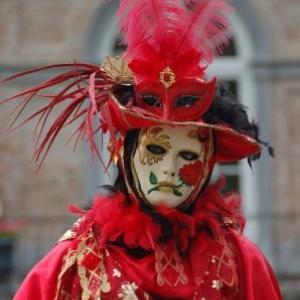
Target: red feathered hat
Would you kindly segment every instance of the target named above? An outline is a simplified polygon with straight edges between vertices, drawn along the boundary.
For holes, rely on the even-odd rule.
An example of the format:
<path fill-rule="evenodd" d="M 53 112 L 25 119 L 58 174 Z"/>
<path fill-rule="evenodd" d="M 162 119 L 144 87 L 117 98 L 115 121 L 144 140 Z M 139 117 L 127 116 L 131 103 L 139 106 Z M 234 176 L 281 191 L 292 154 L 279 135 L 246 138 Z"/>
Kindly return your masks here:
<path fill-rule="evenodd" d="M 80 121 L 75 134 L 88 137 L 92 151 L 96 151 L 101 159 L 94 137 L 96 130 L 93 126 L 93 120 L 96 115 L 100 121 L 100 129 L 105 132 L 110 131 L 111 158 L 118 156 L 125 135 L 129 130 L 161 124 L 175 126 L 195 125 L 201 128 L 208 128 L 213 131 L 216 143 L 216 162 L 235 161 L 261 152 L 261 143 L 258 138 L 257 126 L 249 122 L 244 109 L 238 102 L 231 102 L 216 96 L 216 79 L 207 80 L 205 73 L 206 68 L 213 60 L 214 56 L 221 53 L 229 38 L 229 24 L 227 15 L 233 10 L 226 0 L 122 0 L 117 15 L 120 20 L 120 32 L 124 37 L 124 42 L 127 47 L 123 57 L 107 58 L 101 67 L 82 63 L 53 65 L 15 75 L 2 81 L 6 82 L 15 78 L 52 68 L 68 68 L 68 70 L 38 85 L 28 89 L 3 101 L 4 102 L 21 97 L 22 101 L 17 107 L 17 113 L 12 127 L 22 111 L 34 97 L 38 95 L 50 99 L 49 103 L 29 117 L 25 122 L 35 117 L 39 118 L 37 127 L 38 133 L 37 149 L 34 157 L 42 162 L 57 135 L 63 127 L 75 121 Z M 61 103 L 67 103 L 42 139 L 41 134 L 47 119 L 52 110 Z M 38 94 L 48 88 L 64 83 L 63 88 L 56 94 L 52 95 Z M 86 99 L 90 100 L 88 105 L 82 105 Z M 243 122 L 236 121 L 242 117 Z"/>

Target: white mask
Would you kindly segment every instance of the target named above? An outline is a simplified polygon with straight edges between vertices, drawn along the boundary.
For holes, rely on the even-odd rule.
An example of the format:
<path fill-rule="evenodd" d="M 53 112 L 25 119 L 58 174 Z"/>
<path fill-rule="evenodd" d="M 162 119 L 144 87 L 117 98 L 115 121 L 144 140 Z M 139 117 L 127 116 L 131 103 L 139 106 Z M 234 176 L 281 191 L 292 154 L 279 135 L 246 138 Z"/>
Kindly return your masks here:
<path fill-rule="evenodd" d="M 135 186 L 140 198 L 154 206 L 162 203 L 170 207 L 177 207 L 187 202 L 190 203 L 206 181 L 207 177 L 211 171 L 208 163 L 213 153 L 212 136 L 209 130 L 199 130 L 199 128 L 193 125 L 184 127 L 156 126 L 140 130 L 136 151 L 133 155 L 132 170 Z"/>

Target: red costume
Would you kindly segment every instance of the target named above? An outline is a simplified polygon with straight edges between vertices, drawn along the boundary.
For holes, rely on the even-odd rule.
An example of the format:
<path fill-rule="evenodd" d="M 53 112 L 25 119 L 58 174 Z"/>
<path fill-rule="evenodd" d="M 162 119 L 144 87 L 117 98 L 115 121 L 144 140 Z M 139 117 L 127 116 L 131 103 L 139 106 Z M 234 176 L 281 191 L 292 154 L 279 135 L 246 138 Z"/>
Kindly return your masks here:
<path fill-rule="evenodd" d="M 215 186 L 210 186 L 199 200 L 200 204 L 190 216 L 177 210 L 160 207 L 161 213 L 169 219 L 175 229 L 174 236 L 165 243 L 156 243 L 162 228 L 136 206 L 125 204 L 123 195 L 116 195 L 112 198 L 100 197 L 96 198 L 92 209 L 84 214 L 82 218 L 75 224 L 72 230 L 66 233 L 54 249 L 39 263 L 31 271 L 14 299 L 37 299 L 41 300 L 66 299 L 171 299 L 270 300 L 281 299 L 279 289 L 274 275 L 268 263 L 257 247 L 242 235 L 236 227 L 236 221 L 241 218 L 236 211 L 235 199 L 224 202 Z M 222 220 L 217 220 L 215 215 L 227 211 L 228 216 Z M 123 236 L 122 244 L 118 241 Z"/>
<path fill-rule="evenodd" d="M 162 299 L 227 300 L 273 300 L 282 299 L 273 271 L 258 248 L 243 236 L 245 221 L 239 211 L 240 199 L 236 194 L 221 196 L 222 180 L 214 184 L 208 183 L 215 164 L 247 158 L 251 160 L 259 157 L 262 145 L 266 146 L 272 155 L 272 148 L 260 140 L 257 124 L 249 122 L 244 106 L 233 99 L 226 88 L 216 88 L 216 78 L 206 81 L 205 70 L 216 54 L 221 52 L 229 37 L 229 23 L 226 16 L 232 9 L 226 0 L 123 0 L 117 14 L 120 19 L 120 31 L 123 35 L 127 48 L 123 57 L 107 58 L 101 67 L 83 63 L 56 65 L 15 75 L 2 82 L 49 68 L 72 68 L 40 84 L 11 97 L 3 102 L 23 97 L 21 104 L 17 108 L 16 120 L 22 111 L 40 91 L 50 102 L 26 120 L 38 117 L 36 160 L 44 159 L 53 141 L 65 125 L 81 120 L 76 132 L 79 138 L 87 136 L 92 152 L 102 158 L 94 137 L 98 130 L 93 127 L 94 116 L 99 119 L 101 131 L 110 133 L 109 149 L 112 161 L 118 164 L 119 176 L 114 186 L 95 198 L 91 209 L 87 211 L 73 210 L 83 215 L 44 259 L 33 268 L 15 296 L 15 300 L 39 300 Z M 66 104 L 45 135 L 41 137 L 48 117 L 53 108 L 62 103 Z M 66 84 L 61 91 L 53 95 L 45 94 L 44 89 L 62 83 Z M 89 105 L 82 105 L 87 98 Z"/>

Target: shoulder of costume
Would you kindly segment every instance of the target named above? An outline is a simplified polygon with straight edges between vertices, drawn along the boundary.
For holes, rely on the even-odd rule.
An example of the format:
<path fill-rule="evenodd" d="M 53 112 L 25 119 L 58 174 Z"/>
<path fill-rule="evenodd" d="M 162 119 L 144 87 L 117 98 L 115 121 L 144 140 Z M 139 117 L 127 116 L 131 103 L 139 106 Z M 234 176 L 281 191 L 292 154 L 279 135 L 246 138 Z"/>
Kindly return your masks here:
<path fill-rule="evenodd" d="M 97 234 L 100 219 L 103 220 L 107 219 L 111 217 L 113 212 L 116 208 L 120 208 L 126 204 L 125 196 L 121 193 L 110 193 L 106 194 L 97 195 L 94 199 L 90 208 L 86 210 L 83 210 L 75 206 L 70 206 L 69 210 L 73 213 L 82 215 L 77 219 L 70 229 L 66 231 L 58 241 L 59 243 L 68 240 L 73 240 L 79 237 L 86 236 L 92 230 Z"/>
<path fill-rule="evenodd" d="M 225 176 L 220 176 L 217 181 L 213 183 L 208 185 L 201 194 L 196 204 L 195 209 L 195 214 L 204 212 L 213 217 L 213 218 L 218 224 L 218 226 L 224 229 L 228 229 L 237 230 L 238 232 L 242 232 L 244 228 L 246 222 L 244 217 L 241 212 L 241 204 L 242 200 L 240 195 L 237 193 L 229 193 L 223 194 L 222 191 L 225 185 Z"/>
<path fill-rule="evenodd" d="M 231 231 L 230 234 L 231 241 L 234 243 L 235 248 L 237 252 L 239 262 L 239 276 L 243 282 L 244 289 L 248 291 L 248 293 L 255 295 L 255 299 L 266 299 L 266 297 L 269 299 L 279 300 L 283 299 L 281 293 L 275 274 L 272 268 L 263 253 L 255 243 L 250 240 L 245 236 L 235 231 Z"/>
<path fill-rule="evenodd" d="M 100 237 L 108 231 L 117 230 L 123 231 L 125 224 L 120 224 L 120 220 L 129 217 L 131 221 L 130 225 L 137 223 L 132 221 L 132 218 L 143 220 L 150 218 L 146 213 L 142 211 L 137 203 L 133 203 L 129 204 L 124 194 L 118 192 L 114 192 L 104 195 L 97 195 L 93 201 L 92 206 L 89 210 L 82 210 L 73 206 L 69 209 L 74 213 L 81 214 L 81 217 L 73 224 L 72 228 L 65 233 L 58 242 L 69 240 L 73 240 L 81 236 L 85 236 L 91 229 L 95 235 Z M 237 194 L 228 194 L 223 196 L 221 192 L 224 184 L 223 178 L 221 178 L 214 183 L 208 186 L 204 190 L 198 200 L 192 215 L 197 224 L 201 224 L 210 229 L 214 236 L 225 235 L 221 231 L 231 230 L 242 231 L 245 225 L 245 221 L 240 211 L 241 197 Z"/>

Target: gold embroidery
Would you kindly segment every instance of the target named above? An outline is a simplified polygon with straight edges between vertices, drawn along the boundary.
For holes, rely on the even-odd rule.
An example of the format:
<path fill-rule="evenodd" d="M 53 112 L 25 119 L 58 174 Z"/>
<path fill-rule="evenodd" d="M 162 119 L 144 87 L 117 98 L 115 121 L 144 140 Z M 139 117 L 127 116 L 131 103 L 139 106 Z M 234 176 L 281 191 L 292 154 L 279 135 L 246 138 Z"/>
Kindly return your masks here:
<path fill-rule="evenodd" d="M 188 284 L 188 279 L 184 271 L 184 267 L 181 262 L 181 258 L 175 246 L 173 252 L 169 255 L 166 254 L 161 247 L 158 247 L 155 252 L 155 258 L 156 260 L 155 267 L 157 274 L 157 282 L 159 286 L 163 286 L 166 284 L 172 287 L 176 286 L 180 283 L 184 285 Z M 167 278 L 167 273 L 171 272 L 175 275 L 177 274 L 171 282 L 171 277 Z"/>
<path fill-rule="evenodd" d="M 62 285 L 62 279 L 66 272 L 75 264 L 76 260 L 76 250 L 69 249 L 68 253 L 65 255 L 62 261 L 62 267 L 60 272 L 58 276 L 57 283 L 57 287 L 56 294 L 54 300 L 60 299 L 62 295 L 67 293 Z"/>
<path fill-rule="evenodd" d="M 77 270 L 80 281 L 82 292 L 80 299 L 86 300 L 91 299 L 100 299 L 101 292 L 108 293 L 111 289 L 111 288 L 104 264 L 102 251 L 100 251 L 96 240 L 91 231 L 86 236 L 81 239 L 76 249 L 70 249 L 63 259 L 63 264 L 60 272 L 58 276 L 58 279 L 56 295 L 54 299 L 57 300 L 66 287 L 62 286 L 63 282 L 63 278 L 70 269 L 77 266 Z"/>
<path fill-rule="evenodd" d="M 219 280 L 213 280 L 212 283 L 212 288 L 213 288 L 219 291 L 220 290 L 222 286 L 222 282 Z"/>
<path fill-rule="evenodd" d="M 78 274 L 80 278 L 81 286 L 83 290 L 82 295 L 82 299 L 87 300 L 93 296 L 100 298 L 100 293 L 102 292 L 106 293 L 110 291 L 110 285 L 104 264 L 103 259 L 103 254 L 98 249 L 97 241 L 91 231 L 88 236 L 84 240 L 83 238 L 81 242 L 78 246 L 78 252 L 77 261 L 79 266 L 78 269 Z M 98 261 L 93 266 L 85 267 L 85 261 L 85 260 L 89 259 Z"/>
<path fill-rule="evenodd" d="M 78 235 L 71 229 L 70 229 L 66 231 L 58 241 L 59 242 L 61 242 L 67 240 L 73 239 Z"/>
<path fill-rule="evenodd" d="M 138 299 L 135 292 L 137 289 L 138 288 L 136 284 L 134 283 L 125 283 L 121 285 L 120 292 L 118 294 L 118 298 L 125 300 L 138 300 Z"/>
<path fill-rule="evenodd" d="M 216 242 L 220 243 L 223 247 L 223 248 L 220 256 L 214 255 L 212 260 L 217 264 L 217 274 L 222 283 L 226 284 L 227 286 L 232 287 L 238 284 L 238 280 L 236 267 L 235 254 L 233 248 L 233 246 L 229 243 L 227 241 L 224 237 Z"/>
<path fill-rule="evenodd" d="M 145 291 L 144 293 L 144 296 L 146 300 L 149 300 L 153 298 L 150 298 L 149 293 L 148 295 Z"/>
<path fill-rule="evenodd" d="M 164 156 L 168 153 L 168 151 L 171 147 L 170 143 L 167 140 L 170 138 L 166 135 L 162 135 L 158 136 L 159 132 L 162 131 L 162 127 L 155 127 L 151 129 L 143 129 L 140 134 L 138 143 L 139 145 L 138 152 L 139 150 L 141 164 L 145 165 L 146 164 L 145 160 L 147 160 L 147 164 L 150 165 L 157 162 L 162 160 Z M 152 152 L 148 150 L 147 146 L 149 146 L 150 145 L 157 145 L 165 150 L 165 151 L 166 152 L 157 154 Z"/>
<path fill-rule="evenodd" d="M 167 67 L 161 72 L 160 73 L 160 78 L 159 76 L 160 81 L 167 90 L 171 85 L 173 85 L 174 84 L 176 80 L 176 76 L 174 72 L 168 67 Z"/>
<path fill-rule="evenodd" d="M 113 277 L 120 277 L 121 276 L 121 272 L 117 269 L 113 269 Z"/>
<path fill-rule="evenodd" d="M 59 242 L 61 242 L 67 240 L 73 239 L 77 237 L 77 233 L 76 233 L 75 229 L 79 227 L 82 220 L 82 218 L 78 219 L 73 225 L 72 228 L 66 231 L 58 241 Z"/>

